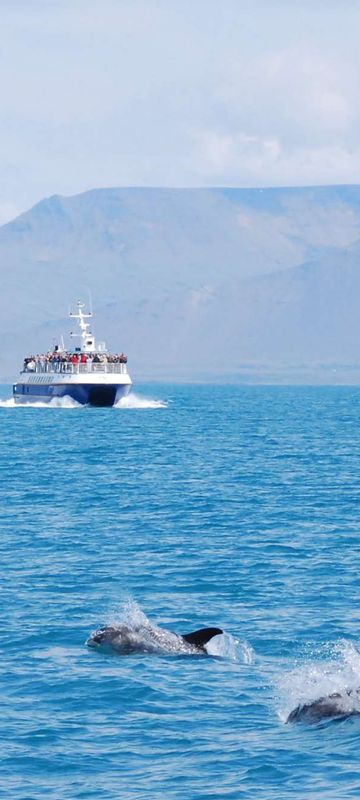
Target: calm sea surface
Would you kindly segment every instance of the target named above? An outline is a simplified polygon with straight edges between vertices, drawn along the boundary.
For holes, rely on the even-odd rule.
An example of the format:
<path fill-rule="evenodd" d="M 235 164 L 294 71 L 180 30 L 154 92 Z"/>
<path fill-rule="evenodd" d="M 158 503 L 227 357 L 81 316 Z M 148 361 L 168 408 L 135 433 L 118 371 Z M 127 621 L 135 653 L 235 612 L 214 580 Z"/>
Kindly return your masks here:
<path fill-rule="evenodd" d="M 296 800 L 360 798 L 360 717 L 317 724 L 284 724 L 288 713 L 299 704 L 331 692 L 360 686 L 360 548 L 360 389 L 184 386 L 140 386 L 127 406 L 113 409 L 12 407 L 7 386 L 0 391 L 0 481 L 1 695 L 2 710 L 0 796 L 14 800 L 96 798 L 156 800 L 167 798 Z M 204 626 L 221 626 L 227 635 L 213 640 L 210 657 L 166 653 L 121 655 L 101 653 L 85 646 L 86 638 L 100 624 L 145 620 L 183 634 Z"/>

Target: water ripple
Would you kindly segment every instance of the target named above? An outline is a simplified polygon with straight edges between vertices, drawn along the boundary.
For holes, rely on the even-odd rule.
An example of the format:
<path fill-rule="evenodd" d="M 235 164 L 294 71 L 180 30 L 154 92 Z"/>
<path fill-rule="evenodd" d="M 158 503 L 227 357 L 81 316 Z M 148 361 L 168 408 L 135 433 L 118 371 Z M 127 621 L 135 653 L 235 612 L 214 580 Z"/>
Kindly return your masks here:
<path fill-rule="evenodd" d="M 2 732 L 2 791 L 13 800 L 54 796 L 59 800 L 83 798 L 170 798 L 296 800 L 358 798 L 360 791 L 356 755 L 360 721 L 356 718 L 318 728 L 283 725 L 284 716 L 295 704 L 333 687 L 356 686 L 359 674 L 359 590 L 357 555 L 359 533 L 360 465 L 359 429 L 360 391 L 356 388 L 187 387 L 163 386 L 140 389 L 133 409 L 71 408 L 71 415 L 60 409 L 12 408 L 3 389 L 0 416 L 1 535 L 0 540 L 3 656 L 0 662 L 1 698 L 4 709 Z M 162 628 L 180 632 L 218 625 L 227 633 L 210 658 L 131 655 L 127 658 L 91 652 L 84 644 L 91 630 L 117 616 L 129 596 L 136 599 L 149 620 Z"/>

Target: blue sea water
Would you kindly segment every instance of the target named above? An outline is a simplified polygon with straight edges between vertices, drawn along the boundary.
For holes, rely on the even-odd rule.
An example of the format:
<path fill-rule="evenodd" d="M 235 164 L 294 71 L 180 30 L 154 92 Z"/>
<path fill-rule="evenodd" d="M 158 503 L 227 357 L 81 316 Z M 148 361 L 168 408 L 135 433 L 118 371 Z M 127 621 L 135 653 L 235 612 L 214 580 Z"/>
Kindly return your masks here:
<path fill-rule="evenodd" d="M 0 394 L 1 472 L 1 701 L 2 705 L 0 796 L 17 800 L 95 798 L 208 800 L 212 798 L 269 800 L 360 797 L 359 747 L 360 717 L 312 724 L 285 724 L 288 713 L 299 704 L 332 692 L 360 686 L 360 623 L 359 614 L 360 388 L 168 386 L 141 386 L 127 403 L 112 409 L 65 407 L 14 408 L 5 387 Z M 131 626 L 140 620 L 180 633 L 206 626 L 220 626 L 227 633 L 209 643 L 209 657 L 165 652 L 121 655 L 88 648 L 84 642 L 97 626 L 125 621 Z"/>

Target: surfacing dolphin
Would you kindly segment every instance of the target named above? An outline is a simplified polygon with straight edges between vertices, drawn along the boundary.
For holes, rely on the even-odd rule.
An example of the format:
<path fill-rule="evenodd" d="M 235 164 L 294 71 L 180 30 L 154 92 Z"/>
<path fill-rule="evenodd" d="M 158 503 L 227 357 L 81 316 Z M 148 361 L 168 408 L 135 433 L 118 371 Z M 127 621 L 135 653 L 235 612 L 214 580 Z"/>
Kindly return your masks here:
<path fill-rule="evenodd" d="M 354 690 L 347 690 L 342 693 L 336 692 L 308 703 L 300 704 L 290 712 L 285 723 L 300 722 L 317 723 L 329 719 L 344 719 L 353 716 L 360 716 L 360 707 L 359 703 L 360 697 L 360 689 Z"/>
<path fill-rule="evenodd" d="M 206 644 L 214 637 L 223 633 L 222 629 L 215 627 L 205 628 L 183 635 L 175 634 L 167 630 L 149 625 L 130 626 L 123 624 L 113 626 L 104 626 L 95 631 L 89 638 L 86 643 L 89 647 L 111 650 L 123 654 L 135 652 L 148 652 L 190 654 L 200 653 L 206 654 Z"/>

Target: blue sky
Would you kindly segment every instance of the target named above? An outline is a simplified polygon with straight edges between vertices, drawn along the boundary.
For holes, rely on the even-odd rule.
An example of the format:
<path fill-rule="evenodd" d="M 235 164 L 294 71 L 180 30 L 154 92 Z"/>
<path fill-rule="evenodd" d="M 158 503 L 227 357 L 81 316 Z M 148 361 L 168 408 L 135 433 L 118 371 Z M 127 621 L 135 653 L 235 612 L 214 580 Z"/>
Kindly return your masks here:
<path fill-rule="evenodd" d="M 360 108 L 359 53 L 360 2 L 354 0 L 136 0 L 0 0 L 0 223 L 5 221 L 39 200 L 54 193 L 71 194 L 102 186 L 262 186 L 360 182 Z"/>

